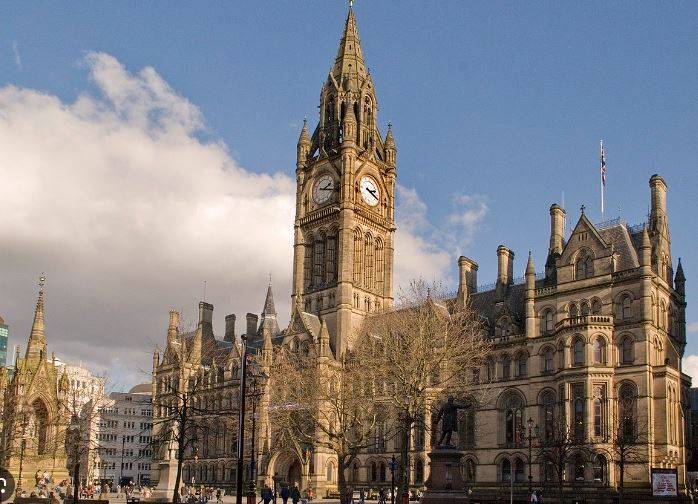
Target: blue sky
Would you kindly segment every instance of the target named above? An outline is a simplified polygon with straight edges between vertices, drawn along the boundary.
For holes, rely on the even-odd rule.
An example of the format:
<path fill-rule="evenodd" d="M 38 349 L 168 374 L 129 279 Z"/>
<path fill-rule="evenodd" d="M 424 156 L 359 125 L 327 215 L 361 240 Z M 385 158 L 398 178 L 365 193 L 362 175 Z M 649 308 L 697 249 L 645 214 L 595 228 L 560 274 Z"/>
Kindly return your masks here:
<path fill-rule="evenodd" d="M 593 221 L 599 221 L 598 142 L 603 138 L 607 149 L 607 219 L 621 214 L 632 225 L 644 221 L 649 205 L 648 178 L 657 171 L 669 185 L 668 201 L 674 262 L 681 256 L 688 281 L 689 353 L 697 354 L 698 314 L 690 303 L 696 297 L 695 212 L 698 106 L 698 3 L 558 2 L 356 1 L 355 8 L 365 58 L 377 86 L 380 124 L 393 123 L 398 149 L 398 178 L 407 196 L 414 195 L 421 224 L 410 230 L 417 238 L 443 240 L 442 251 L 452 259 L 446 282 L 453 282 L 456 257 L 462 252 L 480 263 L 480 282 L 495 280 L 497 244 L 504 243 L 516 252 L 516 276 L 522 274 L 529 248 L 539 269 L 544 265 L 549 229 L 548 207 L 564 195 L 570 221 L 575 222 L 583 202 Z M 315 125 L 320 88 L 333 61 L 347 9 L 345 1 L 309 1 L 239 2 L 157 2 L 71 3 L 17 2 L 0 4 L 0 86 L 41 92 L 67 106 L 83 96 L 98 98 L 105 93 L 86 54 L 107 53 L 133 76 L 150 66 L 171 89 L 199 111 L 201 124 L 186 131 L 203 144 L 224 145 L 232 161 L 251 174 L 293 177 L 295 145 L 304 114 Z M 29 277 L 49 260 L 29 253 L 11 284 L 18 302 L 5 301 L 19 343 L 25 338 L 36 288 Z M 265 274 L 258 274 L 259 293 L 249 305 L 225 292 L 236 285 L 235 272 L 228 270 L 226 283 L 207 278 L 221 302 L 241 311 L 259 311 Z M 166 301 L 156 321 L 145 312 L 133 316 L 124 330 L 145 331 L 166 316 Z M 454 215 L 463 215 L 464 204 L 472 224 L 452 227 Z M 198 296 L 193 292 L 168 302 L 192 305 Z M 245 241 L 239 229 L 217 230 Z M 65 287 L 54 284 L 54 297 L 62 299 Z M 84 331 L 101 332 L 97 318 Z M 54 309 L 78 313 L 82 310 L 58 304 Z M 68 322 L 55 330 L 69 339 Z M 63 279 L 57 263 L 53 277 Z M 193 258 L 190 268 L 196 270 L 199 260 Z"/>

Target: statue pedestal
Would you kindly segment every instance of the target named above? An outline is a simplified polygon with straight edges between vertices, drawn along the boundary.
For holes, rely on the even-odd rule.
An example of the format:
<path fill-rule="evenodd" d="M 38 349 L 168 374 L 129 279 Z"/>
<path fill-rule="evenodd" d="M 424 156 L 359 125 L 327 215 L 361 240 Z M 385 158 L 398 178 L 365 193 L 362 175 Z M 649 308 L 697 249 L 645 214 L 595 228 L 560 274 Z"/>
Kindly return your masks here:
<path fill-rule="evenodd" d="M 421 499 L 420 504 L 463 504 L 468 502 L 468 495 L 466 486 L 462 476 L 462 469 L 461 464 L 464 453 L 452 446 L 444 446 L 436 448 L 428 454 L 430 461 L 430 474 L 425 484 L 426 490 Z"/>

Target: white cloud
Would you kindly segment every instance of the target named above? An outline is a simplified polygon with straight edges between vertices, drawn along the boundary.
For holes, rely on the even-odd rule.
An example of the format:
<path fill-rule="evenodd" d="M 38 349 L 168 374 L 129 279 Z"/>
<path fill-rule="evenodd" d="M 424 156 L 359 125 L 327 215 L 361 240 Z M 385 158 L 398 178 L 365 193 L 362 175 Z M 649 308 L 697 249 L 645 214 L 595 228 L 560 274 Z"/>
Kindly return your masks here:
<path fill-rule="evenodd" d="M 225 313 L 238 313 L 238 331 L 243 330 L 244 312 L 260 312 L 269 272 L 273 274 L 277 307 L 282 322 L 288 319 L 291 274 L 295 180 L 281 173 L 261 175 L 239 167 L 222 141 L 203 141 L 206 125 L 200 109 L 172 89 L 152 67 L 130 74 L 116 58 L 104 53 L 89 53 L 83 61 L 96 92 L 84 92 L 72 103 L 45 92 L 8 85 L 0 89 L 0 178 L 3 182 L 0 218 L 0 308 L 11 327 L 12 343 L 25 345 L 31 322 L 38 273 L 47 272 L 46 301 L 48 349 L 63 357 L 111 372 L 116 383 L 125 385 L 146 379 L 152 348 L 163 343 L 169 308 L 184 308 L 186 320 L 194 321 L 204 279 L 208 286 L 208 300 L 215 304 L 214 324 L 221 333 Z M 396 239 L 396 284 L 417 277 L 444 279 L 455 262 L 454 245 L 468 242 L 488 209 L 477 197 L 459 197 L 454 203 L 454 215 L 445 219 L 444 226 L 434 226 L 427 217 L 427 208 L 414 189 L 398 186 L 398 229 Z M 455 238 L 444 241 L 443 232 Z"/>
<path fill-rule="evenodd" d="M 118 356 L 120 367 L 146 368 L 154 343 L 160 343 L 170 306 L 195 310 L 203 280 L 208 280 L 209 299 L 227 313 L 233 309 L 258 312 L 261 308 L 268 272 L 274 273 L 280 314 L 287 313 L 292 261 L 292 230 L 295 182 L 284 174 L 256 174 L 239 167 L 222 143 L 200 141 L 197 136 L 205 125 L 199 109 L 173 91 L 151 67 L 131 75 L 113 56 L 92 52 L 84 59 L 99 95 L 82 94 L 74 103 L 65 103 L 53 95 L 9 85 L 0 89 L 0 176 L 3 181 L 3 210 L 0 214 L 0 234 L 3 244 L 0 256 L 0 304 L 10 315 L 14 342 L 24 344 L 31 320 L 32 298 L 29 289 L 40 270 L 47 271 L 47 326 L 49 346 L 59 354 L 102 366 Z M 22 298 L 12 295 L 18 292 L 28 293 Z M 215 319 L 222 324 L 222 312 Z"/>
<path fill-rule="evenodd" d="M 692 322 L 687 324 L 687 332 L 690 334 L 698 334 L 698 322 Z"/>
<path fill-rule="evenodd" d="M 12 50 L 15 63 L 18 68 L 18 69 L 22 70 L 23 68 L 22 61 L 18 48 L 18 44 L 16 40 L 12 42 Z"/>
<path fill-rule="evenodd" d="M 694 385 L 698 382 L 698 355 L 685 355 L 682 361 L 682 371 L 692 377 Z"/>
<path fill-rule="evenodd" d="M 423 202 L 414 188 L 408 188 L 398 184 L 396 188 L 397 207 L 396 212 L 397 219 L 396 248 L 399 252 L 395 259 L 395 286 L 404 286 L 413 278 L 422 277 L 428 280 L 435 280 L 445 282 L 458 257 L 468 248 L 488 211 L 487 199 L 480 195 L 456 195 L 452 201 L 452 211 L 440 224 L 433 224 L 427 215 L 428 211 L 427 205 Z"/>

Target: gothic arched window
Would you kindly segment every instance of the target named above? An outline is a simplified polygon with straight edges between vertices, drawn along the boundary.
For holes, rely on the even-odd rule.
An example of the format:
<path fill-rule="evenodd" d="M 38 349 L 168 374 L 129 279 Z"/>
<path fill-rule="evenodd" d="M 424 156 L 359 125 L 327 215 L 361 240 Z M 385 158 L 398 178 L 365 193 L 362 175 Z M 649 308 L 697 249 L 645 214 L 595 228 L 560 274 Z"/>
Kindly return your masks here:
<path fill-rule="evenodd" d="M 591 311 L 592 315 L 597 315 L 601 314 L 602 308 L 602 304 L 600 300 L 598 299 L 593 299 L 591 303 Z"/>
<path fill-rule="evenodd" d="M 459 447 L 462 449 L 470 448 L 474 446 L 475 442 L 475 409 L 473 405 L 470 405 L 462 411 L 462 412 L 459 416 L 458 434 L 459 438 Z"/>
<path fill-rule="evenodd" d="M 544 349 L 542 356 L 542 369 L 544 373 L 549 373 L 554 371 L 554 352 L 555 352 L 553 347 L 549 346 Z"/>
<path fill-rule="evenodd" d="M 578 338 L 574 340 L 572 350 L 573 348 L 572 362 L 574 366 L 579 366 L 584 364 L 584 348 L 585 344 L 582 338 Z"/>
<path fill-rule="evenodd" d="M 605 431 L 605 402 L 606 404 L 605 390 L 603 386 L 595 386 L 594 389 L 592 406 L 593 410 L 593 422 L 594 436 L 599 437 L 604 435 Z"/>
<path fill-rule="evenodd" d="M 47 446 L 48 434 L 48 411 L 43 401 L 38 399 L 32 404 L 33 422 L 33 432 L 31 433 L 37 444 L 37 454 L 41 455 L 45 453 L 48 448 Z"/>
<path fill-rule="evenodd" d="M 370 469 L 370 478 L 372 482 L 378 481 L 377 480 L 378 476 L 378 470 L 376 462 L 371 462 Z"/>
<path fill-rule="evenodd" d="M 581 302 L 581 315 L 584 316 L 588 316 L 590 313 L 590 308 L 589 304 L 586 300 Z"/>
<path fill-rule="evenodd" d="M 501 460 L 500 469 L 500 478 L 502 482 L 511 482 L 511 463 L 509 459 L 505 458 Z"/>
<path fill-rule="evenodd" d="M 380 482 L 385 482 L 386 480 L 386 466 L 385 462 L 381 462 L 380 465 L 380 475 L 379 473 L 380 478 Z"/>
<path fill-rule="evenodd" d="M 550 333 L 554 331 L 554 311 L 551 309 L 549 309 L 544 311 L 542 318 L 542 328 L 544 333 Z"/>
<path fill-rule="evenodd" d="M 593 344 L 593 360 L 595 364 L 605 364 L 606 358 L 606 343 L 604 337 L 599 336 L 594 339 Z"/>
<path fill-rule="evenodd" d="M 364 280 L 363 284 L 365 288 L 369 289 L 373 289 L 374 285 L 373 284 L 374 251 L 373 240 L 370 234 L 366 234 L 364 244 L 365 257 L 364 262 Z"/>
<path fill-rule="evenodd" d="M 503 427 L 504 441 L 508 444 L 520 443 L 523 424 L 523 402 L 520 396 L 515 393 L 509 393 L 508 397 L 504 398 L 501 404 L 501 413 L 504 423 Z"/>
<path fill-rule="evenodd" d="M 527 364 L 528 356 L 524 353 L 519 353 L 516 358 L 516 376 L 519 378 L 527 376 Z"/>
<path fill-rule="evenodd" d="M 314 278 L 313 285 L 317 287 L 323 284 L 324 279 L 325 257 L 325 237 L 323 233 L 314 241 L 314 251 L 313 272 Z"/>
<path fill-rule="evenodd" d="M 619 403 L 618 408 L 621 425 L 620 431 L 620 435 L 626 439 L 632 441 L 634 435 L 636 410 L 637 388 L 635 384 L 631 382 L 625 382 L 619 387 L 618 398 Z"/>
<path fill-rule="evenodd" d="M 625 295 L 621 301 L 621 311 L 620 309 L 621 320 L 628 320 L 632 318 L 632 300 L 629 295 Z"/>
<path fill-rule="evenodd" d="M 502 358 L 502 379 L 505 380 L 509 380 L 511 377 L 511 358 L 507 355 L 505 354 Z"/>
<path fill-rule="evenodd" d="M 570 318 L 574 318 L 579 316 L 579 311 L 577 306 L 576 303 L 571 303 L 569 306 L 569 316 Z"/>
<path fill-rule="evenodd" d="M 573 460 L 573 475 L 575 481 L 585 481 L 585 461 L 581 454 L 577 454 Z"/>
<path fill-rule="evenodd" d="M 375 245 L 375 263 L 376 285 L 376 289 L 379 294 L 383 294 L 385 269 L 384 260 L 384 247 L 383 242 L 380 238 L 376 238 Z"/>
<path fill-rule="evenodd" d="M 593 277 L 594 275 L 593 259 L 587 250 L 582 250 L 579 255 L 576 261 L 575 266 L 575 279 L 579 280 Z"/>
<path fill-rule="evenodd" d="M 522 459 L 520 458 L 516 458 L 515 461 L 514 466 L 515 482 L 520 482 L 524 481 L 524 464 Z"/>
<path fill-rule="evenodd" d="M 328 234 L 326 240 L 326 254 L 325 273 L 325 283 L 330 284 L 336 281 L 336 269 L 337 235 L 333 231 L 332 233 Z"/>
<path fill-rule="evenodd" d="M 547 390 L 541 397 L 541 413 L 540 415 L 542 423 L 542 442 L 548 442 L 554 439 L 555 431 L 555 393 L 551 390 Z"/>
<path fill-rule="evenodd" d="M 606 469 L 607 463 L 606 459 L 604 455 L 598 454 L 594 459 L 594 481 L 601 483 L 605 482 Z"/>
<path fill-rule="evenodd" d="M 354 235 L 354 270 L 353 275 L 355 284 L 359 285 L 361 284 L 363 265 L 364 253 L 363 248 L 364 244 L 364 240 L 361 232 L 357 228 Z"/>

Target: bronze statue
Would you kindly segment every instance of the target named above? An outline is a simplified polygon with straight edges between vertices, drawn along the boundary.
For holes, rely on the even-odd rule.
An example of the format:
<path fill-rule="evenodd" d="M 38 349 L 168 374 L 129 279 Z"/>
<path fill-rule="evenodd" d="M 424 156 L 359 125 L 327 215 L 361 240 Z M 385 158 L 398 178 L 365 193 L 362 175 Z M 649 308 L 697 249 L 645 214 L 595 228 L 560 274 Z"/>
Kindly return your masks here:
<path fill-rule="evenodd" d="M 468 406 L 455 403 L 453 396 L 450 396 L 445 404 L 440 408 L 435 424 L 438 425 L 439 420 L 442 420 L 441 429 L 441 435 L 436 445 L 437 447 L 446 446 L 452 446 L 451 443 L 452 433 L 458 430 L 458 409 L 464 409 Z"/>

